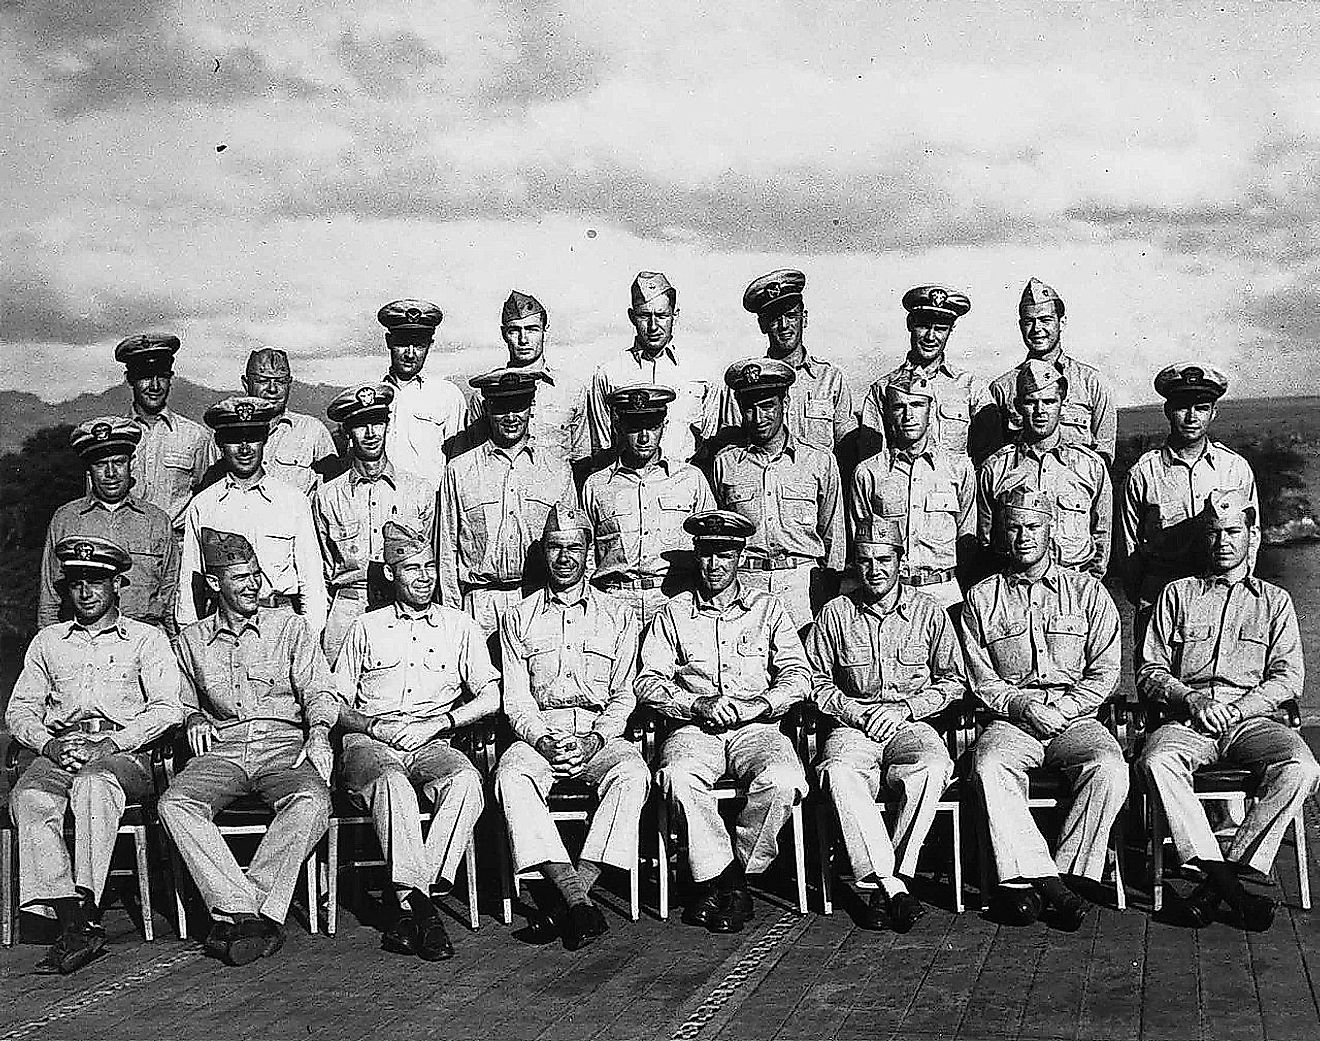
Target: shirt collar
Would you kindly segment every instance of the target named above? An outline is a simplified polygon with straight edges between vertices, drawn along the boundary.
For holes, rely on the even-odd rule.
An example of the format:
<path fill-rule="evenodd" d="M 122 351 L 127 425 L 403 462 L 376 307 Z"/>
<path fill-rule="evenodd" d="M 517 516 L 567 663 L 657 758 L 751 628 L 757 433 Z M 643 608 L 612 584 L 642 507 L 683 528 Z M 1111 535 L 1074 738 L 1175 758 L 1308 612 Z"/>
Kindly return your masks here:
<path fill-rule="evenodd" d="M 387 458 L 378 478 L 369 478 L 359 471 L 355 463 L 351 464 L 348 470 L 348 477 L 350 488 L 362 483 L 372 483 L 377 479 L 383 479 L 392 487 L 397 487 L 395 472 L 392 462 Z"/>
<path fill-rule="evenodd" d="M 1061 450 L 1064 445 L 1061 428 L 1056 428 L 1055 432 L 1043 441 L 1032 444 L 1021 438 L 1017 441 L 1017 456 L 1019 460 L 1024 456 L 1030 456 L 1034 458 L 1041 458 L 1048 454 L 1054 454 L 1062 458 Z"/>
<path fill-rule="evenodd" d="M 92 494 L 88 494 L 78 501 L 78 511 L 83 514 L 90 512 L 94 509 L 99 508 L 111 513 L 123 508 L 130 508 L 139 513 L 143 512 L 141 505 L 131 494 L 113 508 Z"/>
<path fill-rule="evenodd" d="M 692 590 L 690 594 L 692 601 L 692 617 L 695 618 L 702 613 L 710 614 L 721 613 L 729 607 L 738 606 L 744 611 L 750 610 L 750 601 L 751 591 L 736 578 L 737 592 L 733 599 L 722 609 L 717 608 L 711 600 L 703 599 L 698 590 Z"/>
<path fill-rule="evenodd" d="M 785 426 L 785 442 L 780 455 L 786 455 L 792 459 L 796 460 L 796 442 L 792 433 Z M 771 457 L 763 447 L 748 444 L 744 450 L 748 453 L 767 460 L 778 457 Z"/>
<path fill-rule="evenodd" d="M 543 611 L 548 611 L 552 604 L 560 608 L 567 608 L 586 604 L 589 598 L 591 590 L 590 584 L 584 579 L 579 585 L 577 595 L 573 597 L 571 590 L 560 593 L 554 592 L 547 585 L 542 591 L 541 607 Z"/>
<path fill-rule="evenodd" d="M 536 461 L 535 439 L 529 434 L 511 457 L 507 449 L 496 445 L 494 441 L 489 439 L 483 442 L 480 447 L 488 457 L 498 455 L 511 461 L 517 456 L 525 453 L 532 462 Z"/>
<path fill-rule="evenodd" d="M 255 491 L 269 502 L 273 502 L 265 487 L 265 483 L 268 475 L 263 467 L 261 475 L 244 489 L 240 489 L 237 481 L 232 473 L 226 471 L 222 483 L 222 490 L 219 496 L 222 500 L 228 496 L 230 492 L 238 490 L 246 492 Z"/>
<path fill-rule="evenodd" d="M 621 473 L 640 476 L 642 472 L 627 466 L 617 457 L 610 466 L 610 480 Z M 667 476 L 671 473 L 669 460 L 664 456 L 663 449 L 651 466 L 662 469 Z"/>
<path fill-rule="evenodd" d="M 933 467 L 938 447 L 933 437 L 928 433 L 925 445 L 922 450 L 914 454 L 910 450 L 896 447 L 891 444 L 890 451 L 890 457 L 891 463 L 900 458 L 914 461 L 925 458 Z"/>
<path fill-rule="evenodd" d="M 271 423 L 272 434 L 275 427 L 282 425 L 288 425 L 291 429 L 294 425 L 294 421 L 290 413 L 286 410 L 274 419 Z"/>
<path fill-rule="evenodd" d="M 897 595 L 888 611 L 883 608 L 884 600 L 872 602 L 866 599 L 861 590 L 856 591 L 850 595 L 857 610 L 883 620 L 890 614 L 896 612 L 907 621 L 912 615 L 914 594 L 911 589 L 899 584 Z"/>
<path fill-rule="evenodd" d="M 155 418 L 163 421 L 171 431 L 176 427 L 175 416 L 167 404 Z M 133 405 L 133 419 L 141 425 L 146 426 L 150 426 L 153 421 L 144 415 L 138 408 L 136 404 Z"/>
<path fill-rule="evenodd" d="M 932 366 L 917 364 L 909 355 L 900 367 L 900 371 L 906 370 L 929 377 L 937 373 L 941 373 L 953 379 L 960 379 L 964 375 L 964 371 L 949 364 L 946 355 L 942 355 L 940 359 Z"/>
<path fill-rule="evenodd" d="M 76 632 L 85 633 L 90 640 L 107 633 L 115 633 L 123 640 L 127 640 L 129 636 L 125 623 L 125 617 L 121 612 L 113 626 L 105 626 L 94 631 L 84 626 L 75 619 L 68 622 L 64 635 L 64 639 L 68 639 Z"/>
<path fill-rule="evenodd" d="M 1260 579 L 1247 570 L 1238 580 L 1231 580 L 1225 575 L 1204 575 L 1200 576 L 1202 591 L 1206 592 L 1218 586 L 1232 587 L 1239 584 L 1244 586 L 1255 596 L 1259 597 L 1263 591 Z"/>
<path fill-rule="evenodd" d="M 414 622 L 424 621 L 432 627 L 438 627 L 440 623 L 438 605 L 431 603 L 424 609 L 419 611 L 396 600 L 392 605 L 397 619 Z"/>
<path fill-rule="evenodd" d="M 1049 589 L 1054 590 L 1058 588 L 1061 571 L 1057 564 L 1052 559 L 1047 568 L 1037 581 L 1044 583 Z M 1004 574 L 1010 586 L 1014 587 L 1031 585 L 1035 583 L 1020 573 L 1005 570 Z"/>
<path fill-rule="evenodd" d="M 263 608 L 258 607 L 256 613 L 249 618 L 245 618 L 236 633 L 226 624 L 220 611 L 216 611 L 205 619 L 208 627 L 204 632 L 206 642 L 211 645 L 222 633 L 229 636 L 236 641 L 248 629 L 261 636 L 261 623 Z"/>
<path fill-rule="evenodd" d="M 420 386 L 424 384 L 426 380 L 424 373 L 420 372 L 409 380 L 402 380 L 390 369 L 383 380 L 397 387 L 402 387 L 408 384 L 416 384 Z"/>
<path fill-rule="evenodd" d="M 654 358 L 667 357 L 670 362 L 677 365 L 677 356 L 671 340 Z M 634 341 L 628 352 L 632 355 L 635 362 L 640 365 L 646 357 L 645 351 Z"/>
<path fill-rule="evenodd" d="M 1217 461 L 1219 445 L 1208 439 L 1205 443 L 1202 454 L 1190 464 L 1187 463 L 1174 453 L 1166 437 L 1166 439 L 1160 450 L 1162 460 L 1166 466 L 1171 467 L 1177 465 L 1195 465 L 1203 460 L 1213 468 L 1217 468 Z"/>

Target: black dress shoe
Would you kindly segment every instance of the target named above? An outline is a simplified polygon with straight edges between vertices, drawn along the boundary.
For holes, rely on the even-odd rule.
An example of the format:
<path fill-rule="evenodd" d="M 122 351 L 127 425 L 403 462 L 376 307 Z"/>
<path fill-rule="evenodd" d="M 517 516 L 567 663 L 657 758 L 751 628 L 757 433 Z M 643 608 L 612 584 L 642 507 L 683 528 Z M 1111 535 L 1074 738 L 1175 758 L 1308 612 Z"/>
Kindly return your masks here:
<path fill-rule="evenodd" d="M 885 931 L 891 928 L 890 908 L 888 899 L 882 891 L 876 890 L 870 894 L 863 908 L 857 915 L 855 920 L 858 927 L 869 931 Z"/>
<path fill-rule="evenodd" d="M 436 961 L 448 960 L 454 956 L 454 949 L 441 919 L 437 915 L 416 922 L 415 951 L 423 960 Z"/>
<path fill-rule="evenodd" d="M 416 948 L 418 932 L 416 923 L 410 913 L 402 912 L 397 915 L 392 923 L 382 935 L 381 945 L 383 949 L 397 954 L 410 955 L 416 953 Z"/>
<path fill-rule="evenodd" d="M 698 926 L 708 926 L 712 919 L 724 912 L 728 905 L 729 894 L 722 891 L 712 883 L 707 883 L 699 896 L 685 907 L 681 920 L 687 924 Z"/>
<path fill-rule="evenodd" d="M 265 954 L 271 938 L 269 927 L 274 924 L 258 917 L 244 919 L 233 926 L 225 951 L 224 959 L 227 964 L 237 967 L 249 964 Z"/>
<path fill-rule="evenodd" d="M 998 886 L 995 891 L 991 903 L 994 916 L 1004 924 L 1022 926 L 1033 924 L 1039 917 L 1043 908 L 1043 900 L 1035 888 Z"/>
<path fill-rule="evenodd" d="M 215 957 L 224 957 L 234 927 L 231 922 L 222 920 L 213 920 L 211 927 L 203 943 L 203 949 L 209 954 Z"/>
<path fill-rule="evenodd" d="M 1242 928 L 1248 931 L 1263 932 L 1269 929 L 1274 921 L 1277 905 L 1273 899 L 1263 894 L 1247 893 L 1233 908 Z"/>
<path fill-rule="evenodd" d="M 1075 932 L 1080 929 L 1092 906 L 1079 895 L 1069 891 L 1066 897 L 1054 900 L 1051 906 L 1050 922 L 1058 929 L 1065 932 Z"/>
<path fill-rule="evenodd" d="M 277 953 L 283 946 L 287 935 L 287 931 L 282 923 L 277 923 L 271 920 L 262 918 L 266 934 L 266 943 L 260 957 L 270 957 Z"/>
<path fill-rule="evenodd" d="M 904 891 L 895 895 L 888 900 L 888 908 L 891 925 L 896 933 L 908 933 L 918 920 L 926 913 L 926 909 L 919 899 L 912 893 Z"/>
<path fill-rule="evenodd" d="M 538 910 L 528 910 L 526 917 L 526 926 L 512 934 L 520 941 L 532 945 L 542 945 L 550 943 L 560 938 L 560 930 L 551 916 Z"/>
<path fill-rule="evenodd" d="M 600 909 L 591 903 L 571 905 L 568 909 L 562 932 L 564 945 L 567 950 L 575 951 L 587 946 L 608 931 L 609 925 Z"/>
<path fill-rule="evenodd" d="M 1185 897 L 1175 897 L 1175 915 L 1184 924 L 1192 928 L 1205 928 L 1215 921 L 1215 913 L 1222 899 L 1218 890 L 1208 880 L 1200 883 Z"/>
<path fill-rule="evenodd" d="M 727 894 L 725 905 L 719 913 L 711 917 L 707 923 L 707 928 L 710 932 L 723 934 L 740 932 L 751 918 L 753 913 L 752 897 L 746 887 L 740 887 Z"/>

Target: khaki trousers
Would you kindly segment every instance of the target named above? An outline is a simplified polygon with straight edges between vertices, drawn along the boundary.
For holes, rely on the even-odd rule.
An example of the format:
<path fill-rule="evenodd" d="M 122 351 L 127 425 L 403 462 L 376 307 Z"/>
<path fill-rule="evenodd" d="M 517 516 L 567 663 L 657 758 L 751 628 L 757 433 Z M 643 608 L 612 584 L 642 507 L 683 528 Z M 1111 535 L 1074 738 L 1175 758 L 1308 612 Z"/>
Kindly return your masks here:
<path fill-rule="evenodd" d="M 827 737 L 818 768 L 822 788 L 828 792 L 838 818 L 840 831 L 856 880 L 914 875 L 920 850 L 933 823 L 937 805 L 952 775 L 953 765 L 943 740 L 929 723 L 909 722 L 883 742 L 876 742 L 858 729 L 838 725 Z M 892 841 L 876 799 L 884 786 L 898 792 L 898 807 Z"/>
<path fill-rule="evenodd" d="M 226 914 L 260 914 L 278 923 L 284 921 L 304 863 L 327 829 L 330 806 L 329 789 L 309 761 L 292 767 L 306 739 L 300 728 L 272 721 L 253 721 L 225 727 L 207 754 L 190 759 L 159 801 L 159 814 L 210 911 Z M 245 874 L 213 819 L 239 797 L 254 794 L 275 813 Z"/>
<path fill-rule="evenodd" d="M 1009 721 L 994 720 L 978 738 L 973 751 L 973 776 L 982 796 L 991 847 L 1000 881 L 1040 878 L 1066 874 L 1097 880 L 1102 878 L 1110 832 L 1127 795 L 1129 771 L 1116 740 L 1098 720 L 1091 718 L 1077 720 L 1045 744 Z M 1074 795 L 1063 822 L 1054 858 L 1029 811 L 1027 769 L 1044 766 L 1062 770 Z"/>
<path fill-rule="evenodd" d="M 1219 762 L 1251 770 L 1258 783 L 1256 797 L 1230 843 L 1226 858 L 1266 874 L 1271 868 L 1287 828 L 1320 783 L 1320 766 L 1299 733 L 1286 726 L 1263 717 L 1245 720 L 1221 738 L 1205 735 L 1182 723 L 1165 723 L 1149 737 L 1137 766 L 1164 811 L 1175 847 L 1182 860 L 1220 861 L 1224 859 L 1201 802 L 1195 797 L 1192 774 L 1197 768 Z"/>
<path fill-rule="evenodd" d="M 748 795 L 735 823 L 736 857 L 748 873 L 764 872 L 777 856 L 779 834 L 790 815 L 792 807 L 808 793 L 804 771 L 790 739 L 773 723 L 750 723 L 731 731 L 711 734 L 693 725 L 684 725 L 669 735 L 662 748 L 657 780 L 670 804 L 679 807 L 686 822 L 691 873 L 696 882 L 705 882 L 720 874 L 734 859 L 735 849 L 712 793 L 715 783 L 728 774 Z"/>
<path fill-rule="evenodd" d="M 581 852 L 581 859 L 632 871 L 637 866 L 640 818 L 651 784 L 650 772 L 634 744 L 620 738 L 608 741 L 588 763 L 579 778 L 597 789 L 598 801 Z M 555 779 L 549 762 L 529 744 L 519 741 L 510 746 L 500 759 L 496 777 L 496 791 L 505 815 L 515 871 L 519 872 L 548 863 L 572 863 L 545 801 Z"/>
<path fill-rule="evenodd" d="M 475 765 L 444 738 L 435 738 L 411 753 L 405 753 L 364 734 L 346 734 L 340 763 L 344 783 L 369 809 L 395 885 L 428 893 L 438 877 L 452 883 L 484 805 L 483 780 Z M 421 787 L 432 808 L 432 821 L 423 839 L 417 786 Z"/>
<path fill-rule="evenodd" d="M 147 797 L 153 789 L 149 755 L 138 753 L 113 754 L 70 773 L 44 756 L 33 757 L 10 793 L 10 809 L 17 831 L 18 852 L 19 906 L 47 916 L 52 915 L 51 901 L 76 896 L 76 888 L 87 889 L 99 905 L 108 875 L 119 824 L 127 803 Z M 74 820 L 72 861 L 64 835 L 66 812 L 71 809 Z"/>

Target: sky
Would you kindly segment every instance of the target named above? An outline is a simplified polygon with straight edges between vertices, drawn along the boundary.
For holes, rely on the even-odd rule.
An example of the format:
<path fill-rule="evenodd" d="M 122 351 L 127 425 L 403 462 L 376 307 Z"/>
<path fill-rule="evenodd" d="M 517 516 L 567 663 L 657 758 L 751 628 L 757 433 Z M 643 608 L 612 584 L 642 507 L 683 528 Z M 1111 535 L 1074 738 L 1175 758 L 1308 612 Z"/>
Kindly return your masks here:
<path fill-rule="evenodd" d="M 1030 275 L 1050 283 L 1067 302 L 1066 348 L 1110 377 L 1120 404 L 1153 401 L 1152 375 L 1171 362 L 1197 358 L 1229 373 L 1232 395 L 1313 393 L 1320 368 L 1320 81 L 1309 5 L 771 2 L 445 0 L 441 4 L 209 0 L 0 1 L 0 389 L 27 389 L 53 402 L 120 381 L 112 346 L 132 332 L 167 329 L 184 340 L 175 371 L 218 389 L 234 387 L 249 349 L 283 346 L 301 380 L 339 385 L 380 376 L 386 364 L 377 307 L 400 296 L 433 299 L 446 313 L 428 369 L 469 374 L 500 363 L 499 306 L 512 287 L 535 294 L 550 310 L 549 354 L 576 378 L 631 342 L 627 289 L 637 270 L 664 270 L 680 292 L 675 348 L 727 361 L 763 352 L 765 340 L 741 305 L 742 288 L 760 273 L 786 265 L 806 272 L 807 346 L 862 386 L 900 361 L 908 341 L 899 299 L 909 286 L 936 281 L 968 292 L 973 305 L 950 339 L 950 359 L 987 381 L 1021 359 L 1015 304 Z"/>

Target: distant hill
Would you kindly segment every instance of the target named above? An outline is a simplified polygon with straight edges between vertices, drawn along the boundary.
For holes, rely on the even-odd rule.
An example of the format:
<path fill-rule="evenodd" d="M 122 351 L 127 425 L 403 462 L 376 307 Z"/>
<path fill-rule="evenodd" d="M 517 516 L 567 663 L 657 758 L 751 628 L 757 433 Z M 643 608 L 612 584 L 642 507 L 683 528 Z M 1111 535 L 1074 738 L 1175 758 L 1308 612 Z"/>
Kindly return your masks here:
<path fill-rule="evenodd" d="M 1279 398 L 1224 399 L 1220 403 L 1212 434 L 1213 439 L 1231 443 L 1257 436 L 1273 436 L 1320 445 L 1320 396 L 1298 396 Z M 1167 431 L 1167 422 L 1161 405 L 1154 404 L 1119 409 L 1119 438 L 1142 435 L 1161 436 Z"/>

